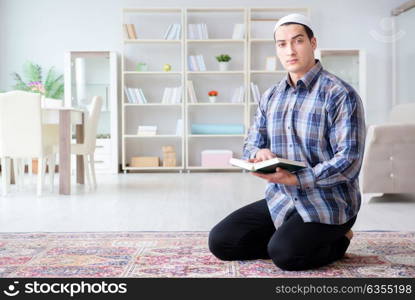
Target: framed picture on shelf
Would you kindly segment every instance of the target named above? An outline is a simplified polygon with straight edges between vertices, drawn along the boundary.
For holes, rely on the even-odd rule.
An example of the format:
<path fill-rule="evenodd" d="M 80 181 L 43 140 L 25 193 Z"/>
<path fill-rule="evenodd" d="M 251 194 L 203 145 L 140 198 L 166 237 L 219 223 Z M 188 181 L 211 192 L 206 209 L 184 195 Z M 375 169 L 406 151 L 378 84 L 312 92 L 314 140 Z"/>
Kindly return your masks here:
<path fill-rule="evenodd" d="M 274 71 L 276 70 L 277 62 L 277 57 L 275 56 L 267 56 L 266 59 L 265 70 L 270 71 Z"/>

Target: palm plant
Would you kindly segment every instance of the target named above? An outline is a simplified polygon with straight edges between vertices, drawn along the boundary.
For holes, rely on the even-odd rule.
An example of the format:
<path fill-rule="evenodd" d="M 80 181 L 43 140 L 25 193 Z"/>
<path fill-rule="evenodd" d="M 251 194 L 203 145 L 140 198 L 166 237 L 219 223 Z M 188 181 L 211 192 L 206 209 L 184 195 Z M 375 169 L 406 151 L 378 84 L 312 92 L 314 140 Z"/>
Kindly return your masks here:
<path fill-rule="evenodd" d="M 53 67 L 50 68 L 46 75 L 45 81 L 43 81 L 42 70 L 41 66 L 37 64 L 30 62 L 26 62 L 23 68 L 24 79 L 16 71 L 11 74 L 16 82 L 13 88 L 17 90 L 31 91 L 33 92 L 40 93 L 47 98 L 62 99 L 64 91 L 63 75 L 56 72 Z"/>

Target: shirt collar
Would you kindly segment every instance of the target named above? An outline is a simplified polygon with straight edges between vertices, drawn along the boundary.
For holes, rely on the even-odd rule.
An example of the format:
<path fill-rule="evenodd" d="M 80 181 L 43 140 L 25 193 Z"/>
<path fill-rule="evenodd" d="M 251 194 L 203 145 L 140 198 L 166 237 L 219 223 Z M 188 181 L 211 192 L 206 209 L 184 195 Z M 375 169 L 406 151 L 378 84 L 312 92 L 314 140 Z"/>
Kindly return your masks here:
<path fill-rule="evenodd" d="M 299 79 L 297 83 L 297 87 L 302 84 L 309 90 L 311 89 L 317 80 L 323 68 L 320 61 L 316 58 L 315 62 L 315 64 L 304 76 Z M 294 88 L 291 84 L 289 74 L 288 72 L 287 74 L 281 82 L 280 84 L 280 88 L 284 90 L 288 88 L 288 87 L 292 87 Z"/>

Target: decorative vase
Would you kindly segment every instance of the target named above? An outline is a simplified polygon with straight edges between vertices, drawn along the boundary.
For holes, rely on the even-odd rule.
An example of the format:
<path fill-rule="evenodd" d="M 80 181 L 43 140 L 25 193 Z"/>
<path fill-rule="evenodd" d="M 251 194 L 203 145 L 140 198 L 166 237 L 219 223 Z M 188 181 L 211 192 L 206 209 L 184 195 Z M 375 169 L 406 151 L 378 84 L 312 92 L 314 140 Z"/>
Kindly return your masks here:
<path fill-rule="evenodd" d="M 215 103 L 216 101 L 216 96 L 209 96 L 209 102 L 211 103 Z"/>
<path fill-rule="evenodd" d="M 140 62 L 138 63 L 137 63 L 136 67 L 136 71 L 141 72 L 149 71 L 148 70 L 148 65 L 146 63 Z"/>
<path fill-rule="evenodd" d="M 219 62 L 219 70 L 222 71 L 226 71 L 228 70 L 229 62 Z"/>

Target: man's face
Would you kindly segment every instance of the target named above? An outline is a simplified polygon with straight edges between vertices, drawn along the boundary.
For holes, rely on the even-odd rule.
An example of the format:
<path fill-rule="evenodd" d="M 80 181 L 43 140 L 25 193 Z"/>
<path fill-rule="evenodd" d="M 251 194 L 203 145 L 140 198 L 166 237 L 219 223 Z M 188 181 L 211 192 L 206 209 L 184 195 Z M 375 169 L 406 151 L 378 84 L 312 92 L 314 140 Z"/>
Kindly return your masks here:
<path fill-rule="evenodd" d="M 305 29 L 302 25 L 294 24 L 280 26 L 275 33 L 277 55 L 284 68 L 290 73 L 305 74 L 314 63 L 314 51 L 316 48 L 316 40 L 314 36 L 310 41 L 307 35 Z"/>

